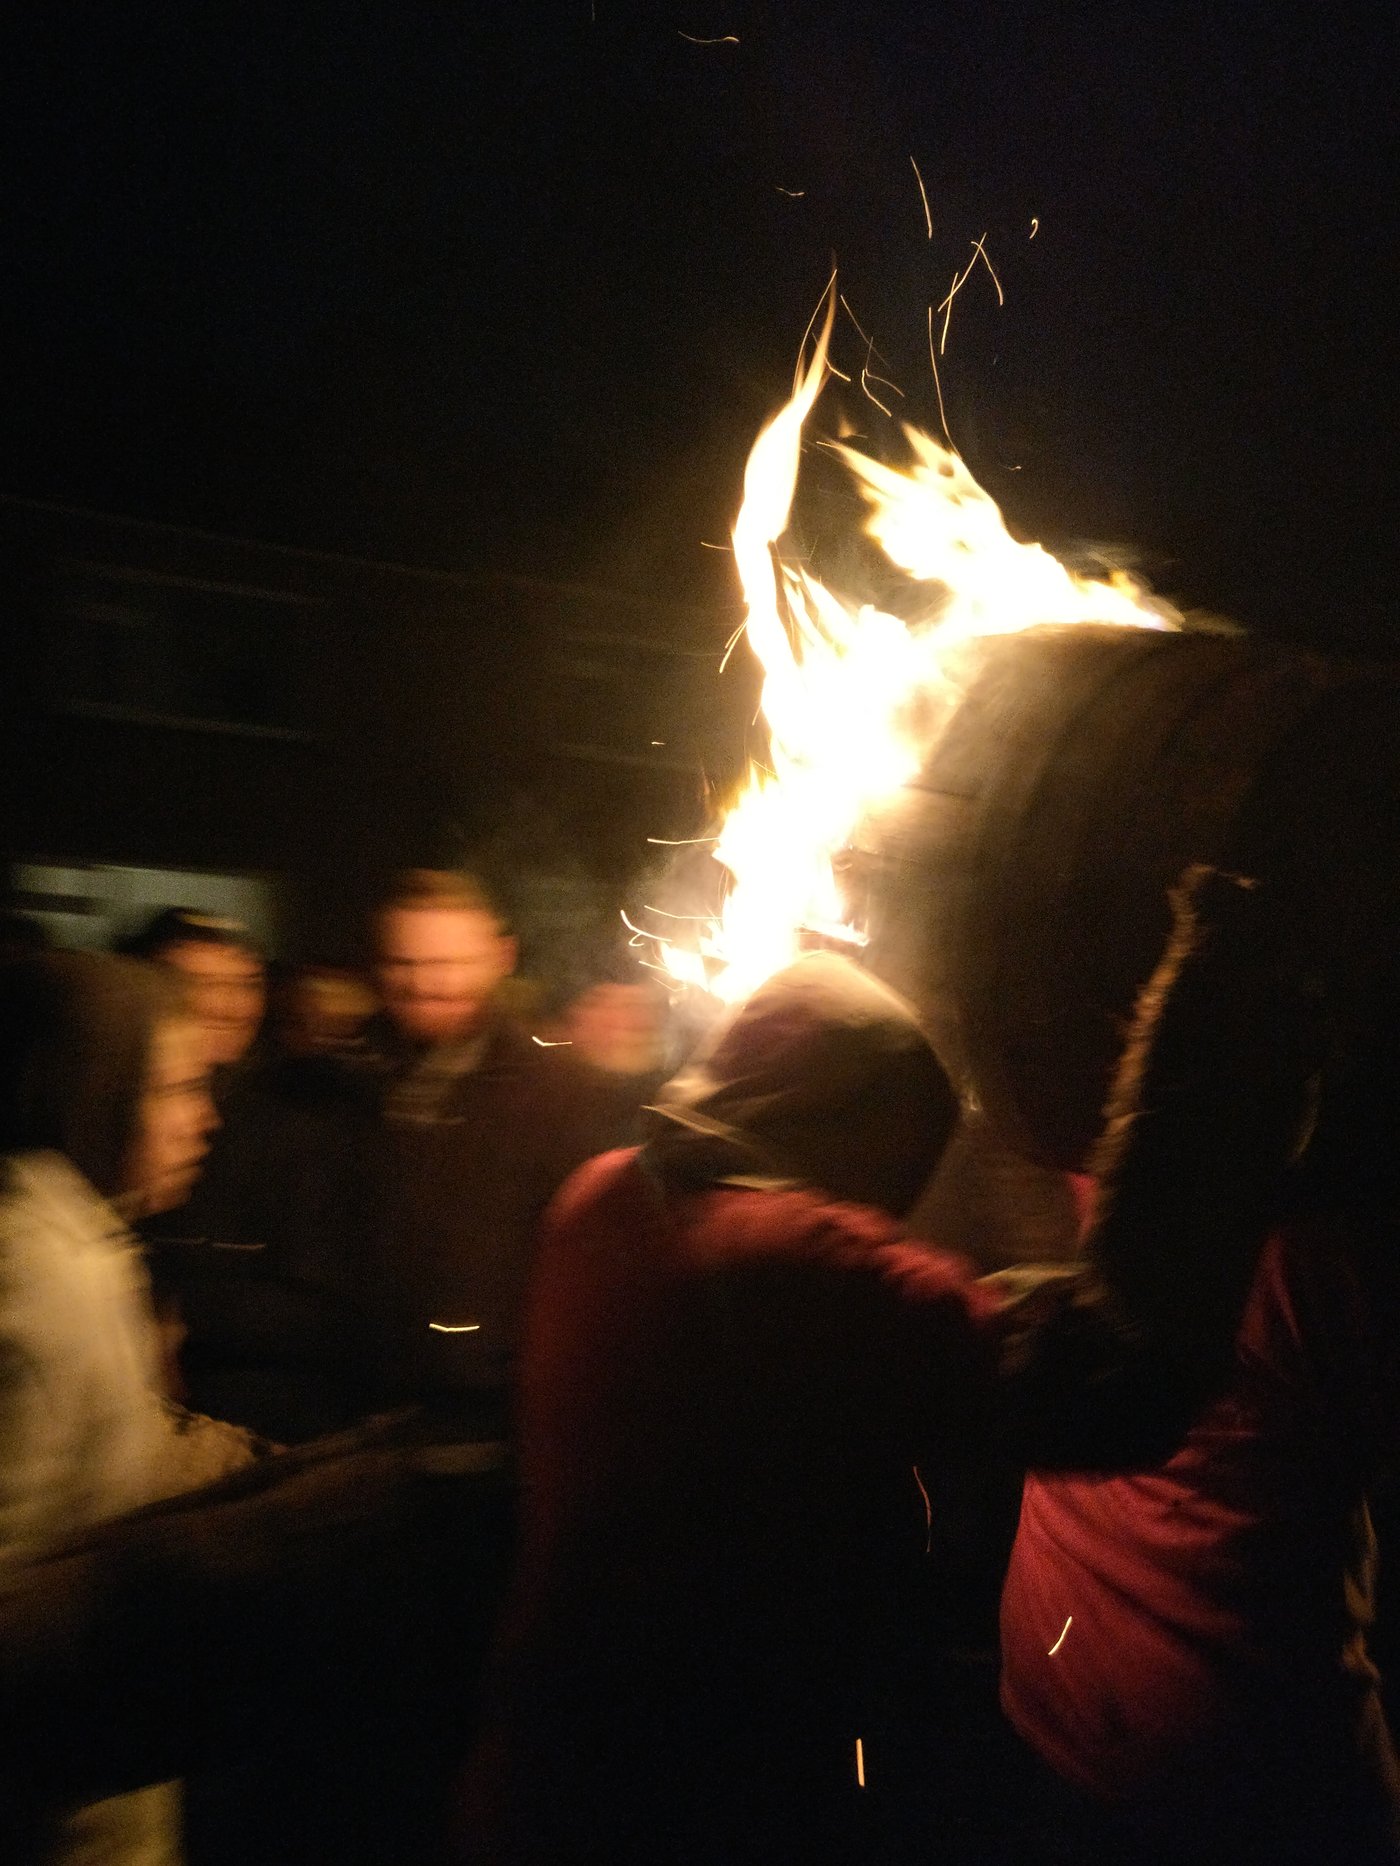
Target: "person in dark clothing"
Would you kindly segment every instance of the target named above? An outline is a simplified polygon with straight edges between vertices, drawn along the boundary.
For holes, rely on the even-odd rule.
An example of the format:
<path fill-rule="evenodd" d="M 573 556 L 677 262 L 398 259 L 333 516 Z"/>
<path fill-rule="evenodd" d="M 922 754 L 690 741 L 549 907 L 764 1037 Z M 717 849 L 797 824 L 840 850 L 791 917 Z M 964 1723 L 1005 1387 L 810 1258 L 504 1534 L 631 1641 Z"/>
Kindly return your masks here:
<path fill-rule="evenodd" d="M 374 1210 L 374 1182 L 368 1150 L 373 1126 L 368 1096 L 352 1074 L 316 1060 L 288 1057 L 258 1038 L 266 998 L 263 961 L 240 922 L 168 908 L 151 923 L 134 948 L 179 975 L 204 1038 L 220 1123 L 204 1172 L 186 1204 L 145 1228 L 158 1297 L 170 1317 L 183 1393 L 197 1409 L 237 1421 L 279 1443 L 297 1442 L 343 1427 L 362 1411 L 368 1395 L 366 1329 L 353 1299 L 355 1269 Z"/>
<path fill-rule="evenodd" d="M 934 1167 L 956 1117 L 956 1098 L 931 1047 L 905 1004 L 846 960 L 813 953 L 763 985 L 667 1090 L 647 1145 L 588 1163 L 553 1203 L 531 1293 L 521 1366 L 522 1553 L 501 1636 L 489 1731 L 468 1774 L 462 1846 L 466 1859 L 538 1866 L 735 1866 L 739 1862 L 851 1862 L 877 1856 L 882 1770 L 894 1743 L 886 1694 L 905 1551 L 926 1545 L 943 1470 L 1002 1449 L 1049 1464 L 1116 1464 L 1152 1455 L 1180 1437 L 1198 1397 L 1192 1375 L 1205 1360 L 1191 1316 L 1124 1304 L 1094 1262 L 978 1280 L 961 1258 L 910 1241 L 898 1225 Z"/>
<path fill-rule="evenodd" d="M 540 1214 L 568 1173 L 606 1141 L 593 1117 L 583 1077 L 566 1048 L 542 1047 L 496 1006 L 493 995 L 515 965 L 515 946 L 493 901 L 474 879 L 435 871 L 413 871 L 401 878 L 375 918 L 377 973 L 386 1016 L 380 1028 L 381 1164 L 385 1185 L 381 1227 L 363 1277 L 364 1300 L 376 1334 L 379 1395 L 384 1404 L 424 1400 L 477 1416 L 487 1435 L 503 1430 L 523 1293 Z"/>
<path fill-rule="evenodd" d="M 1065 1787 L 1055 1793 L 1056 1819 L 1077 1821 L 1086 1860 L 1237 1861 L 1252 1866 L 1376 1865 L 1400 1860 L 1400 1776 L 1367 1643 L 1374 1612 L 1375 1544 L 1367 1505 L 1380 1475 L 1394 1468 L 1400 1413 L 1400 1262 L 1395 1229 L 1395 1008 L 1376 1017 L 1366 1064 L 1348 1056 L 1281 1052 L 1275 1033 L 1300 985 L 1281 958 L 1290 935 L 1283 906 L 1216 879 L 1182 898 L 1177 933 L 1134 1025 L 1100 1162 L 1099 1250 L 1151 1254 L 1188 1229 L 1234 1250 L 1241 1236 L 1267 1237 L 1220 1392 L 1169 1461 L 1145 1472 L 1102 1478 L 1031 1474 L 1003 1600 L 1003 1701 L 1016 1730 Z M 1310 1147 L 1294 1163 L 1320 1109 Z"/>

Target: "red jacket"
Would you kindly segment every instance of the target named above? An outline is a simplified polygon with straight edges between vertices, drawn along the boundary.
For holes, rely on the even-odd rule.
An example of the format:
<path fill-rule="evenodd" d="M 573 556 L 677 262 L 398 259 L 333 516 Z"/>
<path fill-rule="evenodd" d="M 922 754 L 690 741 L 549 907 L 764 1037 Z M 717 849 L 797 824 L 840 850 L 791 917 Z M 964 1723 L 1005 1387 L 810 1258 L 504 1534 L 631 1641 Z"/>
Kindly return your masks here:
<path fill-rule="evenodd" d="M 563 1190 L 546 1223 L 523 1352 L 521 1457 L 525 1488 L 521 1571 L 504 1644 L 494 1787 L 497 1858 L 607 1861 L 800 1857 L 802 1845 L 842 1852 L 831 1823 L 856 1793 L 856 1737 L 869 1741 L 861 1677 L 884 1610 L 891 1547 L 923 1545 L 925 1517 L 912 1466 L 969 1452 L 998 1358 L 997 1300 L 956 1257 L 907 1243 L 891 1219 L 802 1190 L 762 1191 L 720 1186 L 664 1201 L 633 1152 L 590 1161 Z M 791 1830 L 795 1809 L 811 1823 L 805 1842 Z"/>
<path fill-rule="evenodd" d="M 1393 1818 L 1396 1774 L 1364 1639 L 1371 1614 L 1372 1540 L 1364 1501 L 1369 1484 L 1393 1450 L 1400 1413 L 1400 1272 L 1390 1237 L 1364 1239 L 1315 1224 L 1274 1238 L 1261 1259 L 1238 1338 L 1232 1385 L 1202 1416 L 1177 1454 L 1155 1471 L 1131 1476 L 1033 1475 L 1026 1482 L 1019 1529 L 1003 1598 L 1003 1703 L 1017 1729 L 1055 1770 L 1099 1799 L 1153 1811 L 1154 1827 L 1186 1820 L 1206 1839 L 1225 1821 L 1257 1836 L 1261 1818 L 1277 1826 L 1273 1858 L 1314 1858 L 1302 1830 L 1314 1820 L 1327 1845 L 1317 1858 L 1360 1859 L 1346 1832 L 1383 1831 Z"/>

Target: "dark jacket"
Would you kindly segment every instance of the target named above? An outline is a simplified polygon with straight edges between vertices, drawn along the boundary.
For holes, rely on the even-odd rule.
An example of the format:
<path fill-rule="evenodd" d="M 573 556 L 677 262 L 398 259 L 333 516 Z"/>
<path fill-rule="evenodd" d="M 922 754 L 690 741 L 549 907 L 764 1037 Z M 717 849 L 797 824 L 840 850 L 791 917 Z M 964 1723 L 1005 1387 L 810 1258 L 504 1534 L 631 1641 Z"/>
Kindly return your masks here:
<path fill-rule="evenodd" d="M 361 1298 L 374 1332 L 377 1394 L 386 1403 L 485 1398 L 493 1406 L 506 1389 L 518 1334 L 521 1305 L 540 1218 L 550 1198 L 574 1167 L 604 1144 L 580 1073 L 565 1051 L 542 1047 L 505 1017 L 494 1017 L 459 1057 L 387 1050 L 382 1070 L 379 1163 L 382 1180 L 380 1221 L 361 1275 Z"/>
<path fill-rule="evenodd" d="M 374 1113 L 368 1086 L 328 1060 L 265 1056 L 220 1075 L 214 1088 L 221 1121 L 200 1179 L 185 1206 L 146 1223 L 158 1298 L 173 1309 L 185 1332 L 179 1362 L 188 1402 L 200 1410 L 236 1421 L 280 1442 L 296 1442 L 345 1426 L 362 1411 L 369 1397 L 367 1328 L 357 1302 L 360 1270 L 374 1225 L 379 1193 L 373 1167 Z"/>

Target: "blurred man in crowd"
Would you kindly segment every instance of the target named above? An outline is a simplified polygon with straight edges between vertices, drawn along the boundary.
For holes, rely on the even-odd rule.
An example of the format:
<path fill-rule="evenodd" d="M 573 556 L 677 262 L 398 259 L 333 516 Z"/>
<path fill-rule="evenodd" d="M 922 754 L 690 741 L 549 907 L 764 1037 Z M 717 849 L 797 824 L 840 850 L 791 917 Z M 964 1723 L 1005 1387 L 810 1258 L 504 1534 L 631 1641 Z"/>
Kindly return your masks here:
<path fill-rule="evenodd" d="M 264 961 L 247 929 L 237 920 L 173 906 L 160 912 L 128 946 L 133 955 L 155 960 L 179 972 L 186 983 L 186 1002 L 201 1034 L 207 1066 L 212 1070 L 233 1068 L 246 1058 L 259 1030 L 267 1004 Z"/>
<path fill-rule="evenodd" d="M 607 1141 L 590 1118 L 585 1082 L 567 1047 L 542 1046 L 502 1011 L 495 995 L 515 966 L 516 946 L 497 904 L 474 877 L 417 869 L 399 877 L 374 917 L 376 972 L 385 1014 L 379 1037 L 386 1197 L 383 1228 L 364 1291 L 380 1342 L 380 1398 L 450 1402 L 492 1431 L 501 1429 L 521 1301 L 539 1215 L 568 1172 Z"/>
<path fill-rule="evenodd" d="M 172 907 L 159 914 L 130 946 L 178 976 L 198 1029 L 221 1123 L 203 1175 L 188 1202 L 147 1228 L 157 1289 L 178 1340 L 179 1370 L 190 1403 L 285 1443 L 344 1426 L 361 1408 L 365 1335 L 348 1296 L 373 1198 L 365 1145 L 369 1121 L 364 1094 L 351 1079 L 280 1054 L 259 1036 L 267 1001 L 265 963 L 248 929 L 238 921 Z"/>

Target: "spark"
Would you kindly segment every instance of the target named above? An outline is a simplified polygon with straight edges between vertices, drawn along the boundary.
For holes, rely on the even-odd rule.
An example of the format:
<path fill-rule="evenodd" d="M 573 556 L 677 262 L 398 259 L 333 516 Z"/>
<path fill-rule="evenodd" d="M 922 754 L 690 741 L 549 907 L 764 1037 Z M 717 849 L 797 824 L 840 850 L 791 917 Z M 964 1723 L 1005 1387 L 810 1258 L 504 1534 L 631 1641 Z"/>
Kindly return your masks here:
<path fill-rule="evenodd" d="M 948 330 L 951 314 L 952 303 L 972 272 L 976 262 L 976 252 L 962 271 L 956 274 L 948 293 L 937 309 L 945 313 L 939 345 L 940 354 L 945 353 Z"/>
<path fill-rule="evenodd" d="M 878 357 L 883 364 L 886 360 L 876 347 L 873 339 L 864 329 L 845 296 L 841 294 L 839 298 L 840 305 L 846 312 L 860 337 L 867 344 L 867 356 L 861 372 L 860 387 L 870 400 L 889 418 L 893 413 L 869 388 L 870 382 L 877 382 L 892 389 L 903 398 L 903 392 L 895 383 L 872 372 L 870 368 L 871 359 Z M 833 369 L 833 373 L 840 375 L 841 371 Z M 828 358 L 828 367 L 832 368 Z"/>
<path fill-rule="evenodd" d="M 867 343 L 869 354 L 879 358 L 883 364 L 886 360 L 876 347 L 873 340 L 861 324 L 845 296 L 841 294 L 838 300 L 841 306 L 846 312 L 862 340 Z"/>
<path fill-rule="evenodd" d="M 719 840 L 718 836 L 711 835 L 682 839 L 668 839 L 656 837 L 646 837 L 647 843 L 659 846 L 677 847 L 704 844 L 713 844 Z"/>
<path fill-rule="evenodd" d="M 867 369 L 863 368 L 861 375 L 861 386 L 863 391 L 876 407 L 880 409 L 887 417 L 891 417 L 891 411 L 871 390 L 868 385 L 870 378 Z M 878 377 L 872 380 L 880 380 Z"/>
<path fill-rule="evenodd" d="M 541 1048 L 572 1047 L 572 1040 L 548 1040 L 532 1034 L 531 1041 Z"/>
<path fill-rule="evenodd" d="M 723 673 L 735 648 L 745 635 L 747 628 L 747 618 L 736 627 L 726 642 L 719 664 L 719 672 Z"/>
<path fill-rule="evenodd" d="M 998 277 L 985 250 L 986 232 L 972 243 L 972 256 L 965 268 L 955 276 L 947 296 L 937 308 L 945 314 L 939 348 L 940 354 L 945 352 L 952 305 L 953 301 L 970 276 L 979 259 L 984 263 L 996 289 L 999 304 L 1004 305 L 1005 297 Z"/>
<path fill-rule="evenodd" d="M 728 544 L 702 540 L 700 540 L 701 548 L 705 548 L 714 551 L 728 553 L 732 547 Z"/>
<path fill-rule="evenodd" d="M 1033 216 L 1031 222 L 1031 229 L 1029 238 L 1033 240 L 1035 238 L 1039 228 L 1039 218 Z"/>
<path fill-rule="evenodd" d="M 925 216 L 928 239 L 932 239 L 933 231 L 930 207 L 924 182 L 915 159 L 911 154 L 910 159 L 918 184 Z"/>
<path fill-rule="evenodd" d="M 775 184 L 776 191 L 788 198 L 796 199 L 805 198 L 805 190 L 797 190 L 786 188 L 781 185 Z"/>
<path fill-rule="evenodd" d="M 866 1787 L 863 1741 L 858 1736 L 855 1741 L 855 1755 L 857 1784 L 862 1789 Z"/>
<path fill-rule="evenodd" d="M 931 1501 L 918 1468 L 916 1464 L 911 1467 L 915 1481 L 921 1495 L 925 1509 L 927 1536 L 925 1554 L 931 1553 L 932 1531 L 932 1516 Z"/>
<path fill-rule="evenodd" d="M 928 308 L 928 336 L 929 352 L 935 386 L 942 429 L 951 450 L 957 452 L 947 422 L 938 369 L 936 348 L 934 344 L 932 324 L 933 308 L 931 303 Z"/>
<path fill-rule="evenodd" d="M 652 739 L 649 743 L 651 747 L 664 748 L 667 742 L 665 741 Z"/>
<path fill-rule="evenodd" d="M 985 249 L 986 233 L 975 244 L 975 253 L 981 257 L 997 291 L 999 305 L 1004 306 L 1005 300 L 1004 293 L 997 274 L 993 267 Z"/>
<path fill-rule="evenodd" d="M 430 1330 L 447 1334 L 458 1334 L 479 1331 L 481 1324 L 476 1322 L 458 1325 L 451 1325 L 438 1322 L 430 1322 L 428 1326 Z"/>
<path fill-rule="evenodd" d="M 1055 1656 L 1063 1644 L 1072 1623 L 1073 1617 L 1071 1613 L 1067 1618 L 1059 1636 L 1048 1652 L 1047 1656 Z"/>
<path fill-rule="evenodd" d="M 799 345 L 794 374 L 794 395 L 800 386 L 803 378 L 803 359 L 808 341 L 811 336 L 824 305 L 827 307 L 827 330 L 828 336 L 833 312 L 832 299 L 836 289 L 837 270 L 833 269 L 811 314 Z M 819 348 L 825 348 L 823 341 L 819 339 Z"/>
<path fill-rule="evenodd" d="M 730 34 L 714 37 L 700 37 L 678 30 L 678 35 L 688 42 L 698 46 L 712 46 L 728 44 L 738 45 L 740 41 L 738 35 Z"/>
<path fill-rule="evenodd" d="M 866 338 L 868 347 L 866 363 L 862 368 L 860 386 L 869 399 L 889 418 L 892 411 L 871 391 L 869 384 L 873 382 L 878 383 L 889 388 L 903 399 L 904 392 L 891 380 L 875 374 L 870 369 L 871 359 L 877 354 L 872 339 Z"/>
<path fill-rule="evenodd" d="M 867 366 L 862 374 L 870 381 L 878 383 L 889 388 L 903 399 L 905 393 L 898 385 L 890 379 L 871 372 Z"/>

